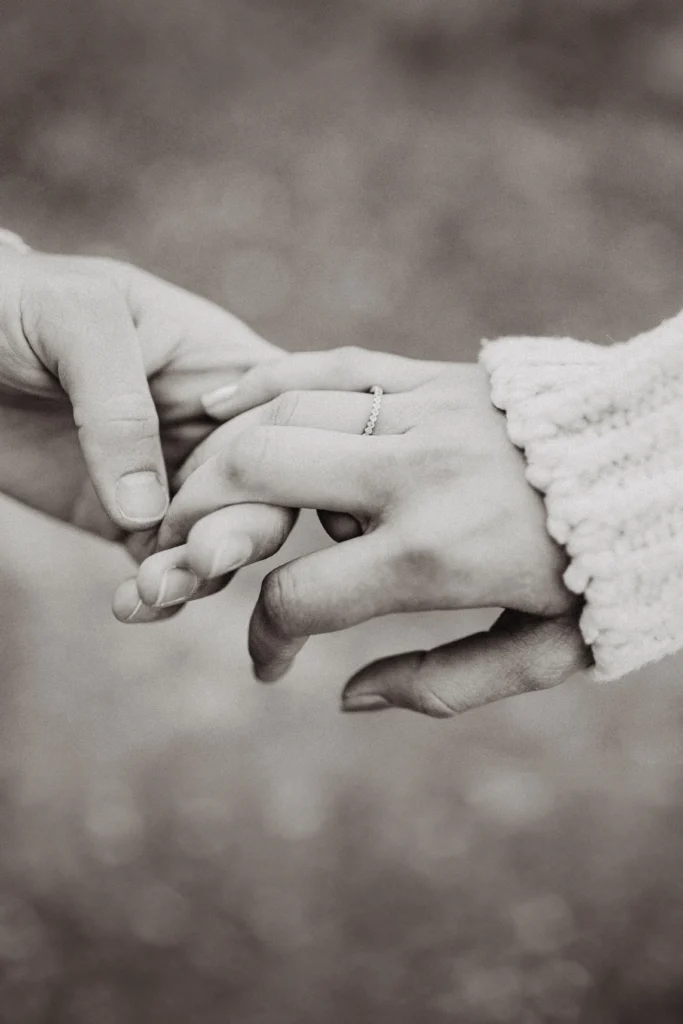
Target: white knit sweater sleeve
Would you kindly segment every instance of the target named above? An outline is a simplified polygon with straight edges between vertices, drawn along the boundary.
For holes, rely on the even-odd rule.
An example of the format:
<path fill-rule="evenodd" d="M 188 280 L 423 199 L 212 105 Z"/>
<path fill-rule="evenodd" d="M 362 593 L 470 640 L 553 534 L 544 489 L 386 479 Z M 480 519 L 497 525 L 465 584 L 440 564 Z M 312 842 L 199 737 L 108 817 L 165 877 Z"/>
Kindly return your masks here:
<path fill-rule="evenodd" d="M 628 342 L 604 346 L 567 339 L 514 337 L 484 343 L 480 359 L 490 376 L 493 403 L 506 414 L 510 440 L 525 452 L 528 479 L 545 497 L 548 531 L 567 551 L 570 561 L 565 576 L 566 587 L 585 598 L 580 625 L 584 639 L 593 649 L 596 679 L 611 680 L 683 647 L 683 313 Z"/>

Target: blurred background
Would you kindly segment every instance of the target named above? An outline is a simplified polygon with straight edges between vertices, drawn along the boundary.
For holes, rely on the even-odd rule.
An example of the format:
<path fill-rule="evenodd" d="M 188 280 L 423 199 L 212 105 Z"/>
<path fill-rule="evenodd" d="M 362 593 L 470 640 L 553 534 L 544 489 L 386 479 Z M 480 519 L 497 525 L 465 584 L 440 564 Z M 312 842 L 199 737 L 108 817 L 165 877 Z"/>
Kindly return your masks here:
<path fill-rule="evenodd" d="M 108 608 L 115 585 L 129 573 L 123 553 L 6 503 L 0 508 L 3 671 L 0 704 L 0 1018 L 9 1024 L 338 1024 L 354 1022 L 666 1024 L 683 1020 L 683 710 L 678 659 L 603 689 L 580 681 L 436 724 L 398 713 L 345 719 L 336 711 L 341 684 L 364 661 L 396 650 L 442 642 L 488 622 L 480 613 L 390 619 L 310 643 L 291 679 L 270 690 L 250 680 L 244 631 L 264 567 L 242 572 L 230 590 L 161 627 L 132 629 L 115 623 Z M 2 222 L 38 247 L 128 259 L 227 305 L 272 340 L 292 349 L 355 343 L 437 358 L 473 358 L 481 337 L 514 332 L 564 333 L 600 341 L 628 337 L 683 306 L 683 10 L 675 0 L 133 0 L 4 0 L 0 13 L 0 209 Z M 321 541 L 310 522 L 290 542 L 286 555 Z"/>

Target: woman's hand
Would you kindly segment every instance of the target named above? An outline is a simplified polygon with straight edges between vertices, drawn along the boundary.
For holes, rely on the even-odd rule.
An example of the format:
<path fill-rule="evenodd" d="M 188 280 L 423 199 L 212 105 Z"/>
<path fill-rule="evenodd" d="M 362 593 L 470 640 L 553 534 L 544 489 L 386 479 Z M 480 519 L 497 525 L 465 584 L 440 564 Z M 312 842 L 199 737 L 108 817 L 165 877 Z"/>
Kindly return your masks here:
<path fill-rule="evenodd" d="M 434 651 L 405 653 L 366 668 L 347 685 L 342 706 L 352 711 L 398 705 L 441 716 L 517 692 L 555 684 L 591 660 L 576 627 L 576 601 L 561 582 L 566 558 L 546 533 L 543 500 L 526 482 L 523 458 L 507 439 L 503 416 L 491 405 L 486 374 L 477 365 L 429 363 L 351 349 L 286 357 L 248 372 L 229 395 L 225 388 L 205 401 L 214 416 L 231 419 L 199 445 L 179 476 L 183 484 L 160 529 L 161 552 L 142 565 L 137 583 L 145 600 L 154 603 L 162 569 L 180 560 L 203 581 L 260 556 L 246 536 L 234 533 L 223 519 L 245 502 L 320 509 L 353 518 L 358 536 L 280 567 L 266 577 L 250 624 L 250 649 L 258 677 L 272 681 L 284 673 L 309 634 L 340 629 L 388 612 L 485 607 L 507 608 L 493 630 Z M 375 383 L 386 389 L 374 437 L 361 436 L 373 400 L 365 391 Z"/>
<path fill-rule="evenodd" d="M 168 503 L 167 472 L 172 474 L 211 427 L 199 400 L 205 391 L 238 379 L 248 369 L 279 352 L 227 312 L 205 300 L 131 266 L 107 259 L 25 253 L 0 245 L 0 491 L 49 514 L 111 539 L 129 538 L 128 546 L 139 555 L 153 547 L 155 532 L 131 536 L 130 531 L 147 531 L 161 520 Z M 291 523 L 291 514 L 273 508 L 258 526 L 269 534 L 258 538 L 265 547 Z M 138 604 L 134 586 L 128 584 L 129 613 Z"/>

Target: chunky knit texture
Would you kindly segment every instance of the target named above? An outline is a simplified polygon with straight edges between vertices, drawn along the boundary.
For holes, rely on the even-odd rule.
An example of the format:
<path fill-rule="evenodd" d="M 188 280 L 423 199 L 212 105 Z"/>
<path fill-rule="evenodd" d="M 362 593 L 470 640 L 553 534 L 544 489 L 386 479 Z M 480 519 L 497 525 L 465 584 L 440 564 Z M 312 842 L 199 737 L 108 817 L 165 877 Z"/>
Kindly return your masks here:
<path fill-rule="evenodd" d="M 510 440 L 525 452 L 529 482 L 545 495 L 548 531 L 566 550 L 571 561 L 564 577 L 568 588 L 586 599 L 580 623 L 584 639 L 593 649 L 596 679 L 612 680 L 683 647 L 683 313 L 626 343 L 603 346 L 568 339 L 513 337 L 485 343 L 480 358 L 491 379 L 493 403 L 506 414 Z"/>

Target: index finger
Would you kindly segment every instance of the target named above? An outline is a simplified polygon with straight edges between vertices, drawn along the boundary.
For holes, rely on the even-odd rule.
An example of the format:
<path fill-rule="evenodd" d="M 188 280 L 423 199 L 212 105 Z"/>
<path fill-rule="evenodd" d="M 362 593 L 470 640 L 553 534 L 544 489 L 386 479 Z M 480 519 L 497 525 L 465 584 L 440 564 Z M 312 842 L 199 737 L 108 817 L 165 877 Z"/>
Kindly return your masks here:
<path fill-rule="evenodd" d="M 391 455 L 398 439 L 393 437 L 368 438 L 316 429 L 278 427 L 259 427 L 235 436 L 223 450 L 206 461 L 188 478 L 176 496 L 160 529 L 159 542 L 162 548 L 182 543 L 190 529 L 198 519 L 224 506 L 247 502 L 260 502 L 285 507 L 323 509 L 328 511 L 349 513 L 362 520 L 371 517 L 382 505 L 391 483 Z"/>

